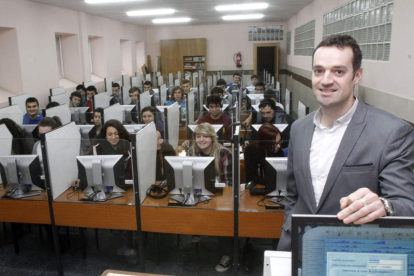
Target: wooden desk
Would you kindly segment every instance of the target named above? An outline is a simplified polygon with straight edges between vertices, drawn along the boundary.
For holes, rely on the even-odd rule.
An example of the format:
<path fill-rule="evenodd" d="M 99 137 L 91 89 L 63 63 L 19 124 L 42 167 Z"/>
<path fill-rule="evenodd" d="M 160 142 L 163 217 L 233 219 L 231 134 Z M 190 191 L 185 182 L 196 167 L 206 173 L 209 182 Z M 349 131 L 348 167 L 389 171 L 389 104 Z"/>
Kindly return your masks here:
<path fill-rule="evenodd" d="M 114 199 L 104 202 L 96 202 L 78 201 L 78 195 L 80 198 L 81 192 L 77 191 L 72 197 L 68 198 L 69 194 L 73 193 L 72 189 L 69 189 L 61 195 L 52 203 L 55 217 L 55 224 L 59 226 L 65 226 L 108 229 L 131 230 L 137 230 L 136 212 L 136 208 L 134 204 L 134 197 L 133 190 L 129 189 L 124 193 L 124 197 Z"/>
<path fill-rule="evenodd" d="M 208 204 L 200 203 L 196 206 L 176 206 L 168 206 L 168 197 L 161 199 L 157 199 L 147 198 L 141 206 L 141 216 L 142 230 L 150 232 L 171 233 L 194 235 L 234 236 L 233 204 L 232 193 L 232 187 L 227 187 L 223 189 L 223 195 L 215 196 Z"/>
<path fill-rule="evenodd" d="M 239 211 L 239 237 L 271 238 L 280 238 L 281 233 L 281 229 L 284 221 L 284 210 L 277 210 L 267 209 L 263 206 L 258 206 L 257 203 L 264 196 L 251 196 L 249 191 L 245 192 L 241 192 Z M 266 198 L 266 202 L 270 197 Z"/>
<path fill-rule="evenodd" d="M 41 196 L 35 196 L 22 199 L 0 199 L 0 221 L 5 222 L 25 223 L 40 224 L 51 224 L 50 214 L 49 209 L 46 191 L 43 190 Z M 3 196 L 5 192 L 4 191 L 2 184 L 0 186 L 0 196 Z"/>

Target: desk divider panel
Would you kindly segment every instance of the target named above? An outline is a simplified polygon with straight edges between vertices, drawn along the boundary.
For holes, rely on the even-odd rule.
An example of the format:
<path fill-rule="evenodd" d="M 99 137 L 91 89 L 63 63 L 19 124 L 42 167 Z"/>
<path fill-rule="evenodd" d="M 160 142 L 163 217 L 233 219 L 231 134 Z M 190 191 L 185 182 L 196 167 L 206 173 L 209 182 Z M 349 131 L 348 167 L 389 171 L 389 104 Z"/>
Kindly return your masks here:
<path fill-rule="evenodd" d="M 66 91 L 64 87 L 62 85 L 61 87 L 51 88 L 50 91 L 50 96 L 54 96 L 62 94 L 66 94 Z"/>
<path fill-rule="evenodd" d="M 139 87 L 142 86 L 143 78 L 143 74 L 140 72 L 136 72 L 135 75 L 136 78 L 137 76 L 138 80 L 138 85 Z"/>
<path fill-rule="evenodd" d="M 129 95 L 129 89 L 132 87 L 128 86 L 122 86 L 121 88 L 121 92 L 122 104 L 125 105 L 129 105 L 131 103 L 131 99 Z"/>
<path fill-rule="evenodd" d="M 162 84 L 160 87 L 160 105 L 164 105 L 167 100 L 167 88 L 166 84 Z"/>
<path fill-rule="evenodd" d="M 70 101 L 70 97 L 66 93 L 57 95 L 51 96 L 49 96 L 49 102 L 56 102 L 60 104 L 60 105 L 67 104 L 69 107 Z"/>
<path fill-rule="evenodd" d="M 285 109 L 286 113 L 290 115 L 291 113 L 291 93 L 286 87 L 285 98 Z"/>
<path fill-rule="evenodd" d="M 45 145 L 48 164 L 48 170 L 50 179 L 51 191 L 53 199 L 54 200 L 69 188 L 71 187 L 71 182 L 78 178 L 78 171 L 76 158 L 79 154 L 80 149 L 81 137 L 78 128 L 74 122 L 71 123 L 51 131 L 45 134 Z"/>
<path fill-rule="evenodd" d="M 159 86 L 163 85 L 163 76 L 159 76 L 157 77 L 158 85 Z"/>
<path fill-rule="evenodd" d="M 168 84 L 169 86 L 173 86 L 174 81 L 173 76 L 173 74 L 171 73 L 169 73 L 168 78 Z"/>
<path fill-rule="evenodd" d="M 151 81 L 151 74 L 146 74 L 145 79 L 147 81 Z"/>
<path fill-rule="evenodd" d="M 139 81 L 139 78 L 137 77 L 131 77 L 131 87 L 140 87 L 141 85 Z"/>
<path fill-rule="evenodd" d="M 105 90 L 107 95 L 110 96 L 112 95 L 112 82 L 113 82 L 112 78 L 105 78 L 104 80 L 105 86 Z"/>
<path fill-rule="evenodd" d="M 122 85 L 125 86 L 131 87 L 131 80 L 128 74 L 123 74 L 122 77 Z"/>
<path fill-rule="evenodd" d="M 180 80 L 179 79 L 175 79 L 174 84 L 174 86 L 180 86 Z"/>
<path fill-rule="evenodd" d="M 0 155 L 2 156 L 7 155 L 11 155 L 12 149 L 12 145 L 13 137 L 9 130 L 8 129 L 5 124 L 1 124 L 0 127 Z"/>
<path fill-rule="evenodd" d="M 3 107 L 5 108 L 0 108 L 0 119 L 7 118 L 11 119 L 12 120 L 17 124 L 21 126 L 23 123 L 23 116 L 24 114 L 20 107 L 17 105 L 12 105 L 14 106 Z"/>
<path fill-rule="evenodd" d="M 156 129 L 154 122 L 147 125 L 138 132 L 137 132 L 135 136 L 136 146 L 136 155 L 137 163 L 133 165 L 137 168 L 137 175 L 133 176 L 138 178 L 139 198 L 139 204 L 142 204 L 146 197 L 146 192 L 150 186 L 156 183 L 156 165 L 157 147 L 158 139 Z"/>
<path fill-rule="evenodd" d="M 195 103 L 195 99 L 194 92 L 192 91 L 190 91 L 187 95 L 186 110 L 187 108 L 187 116 L 186 121 L 187 125 L 194 123 L 195 119 L 195 115 L 194 113 L 195 107 L 194 109 Z"/>
<path fill-rule="evenodd" d="M 179 130 L 180 112 L 179 107 L 177 102 L 175 102 L 175 103 L 164 110 L 166 119 L 165 119 L 167 131 L 168 133 L 168 142 L 174 149 L 177 148 L 178 144 L 179 136 Z"/>
<path fill-rule="evenodd" d="M 67 124 L 71 122 L 71 112 L 67 104 L 64 104 L 51 108 L 45 110 L 46 116 L 47 117 L 51 117 L 55 116 L 59 117 L 63 125 Z"/>
<path fill-rule="evenodd" d="M 198 91 L 199 95 L 198 99 L 199 109 L 197 109 L 201 112 L 203 110 L 204 100 L 204 83 L 200 83 L 199 86 Z"/>
<path fill-rule="evenodd" d="M 18 105 L 21 109 L 23 111 L 27 110 L 26 109 L 26 99 L 30 97 L 30 95 L 26 93 L 26 94 L 19 95 L 17 96 L 9 97 L 9 104 L 10 106 L 14 105 Z"/>
<path fill-rule="evenodd" d="M 151 94 L 150 96 L 149 91 L 147 91 L 139 95 L 140 111 L 141 114 L 141 110 L 147 106 L 151 106 Z"/>
<path fill-rule="evenodd" d="M 113 119 L 117 120 L 122 123 L 123 121 L 123 113 L 121 107 L 119 103 L 117 103 L 104 109 L 103 115 L 104 119 L 104 124 L 108 121 Z"/>
<path fill-rule="evenodd" d="M 109 93 L 112 94 L 112 90 L 109 91 L 111 92 L 107 91 L 106 93 L 100 93 L 94 96 L 94 108 L 105 108 L 109 107 L 110 99 Z"/>

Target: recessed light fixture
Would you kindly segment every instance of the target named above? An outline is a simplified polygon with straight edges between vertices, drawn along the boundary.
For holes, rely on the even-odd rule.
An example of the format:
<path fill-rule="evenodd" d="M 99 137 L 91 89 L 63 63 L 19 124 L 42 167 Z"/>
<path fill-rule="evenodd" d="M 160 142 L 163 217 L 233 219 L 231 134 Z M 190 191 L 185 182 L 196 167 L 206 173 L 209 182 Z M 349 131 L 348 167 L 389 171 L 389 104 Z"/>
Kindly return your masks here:
<path fill-rule="evenodd" d="M 269 5 L 266 3 L 251 3 L 247 4 L 243 4 L 225 5 L 217 6 L 215 7 L 216 11 L 234 11 L 247 10 L 251 10 L 266 9 Z"/>
<path fill-rule="evenodd" d="M 182 23 L 191 21 L 191 18 L 185 17 L 181 18 L 169 18 L 155 19 L 151 21 L 155 24 L 173 23 Z"/>
<path fill-rule="evenodd" d="M 113 3 L 130 2 L 137 1 L 143 1 L 141 0 L 85 0 L 86 3 L 91 4 L 96 4 Z"/>
<path fill-rule="evenodd" d="M 233 15 L 223 16 L 222 19 L 225 20 L 239 20 L 256 19 L 260 19 L 264 17 L 264 15 L 262 14 L 245 14 L 243 15 Z"/>
<path fill-rule="evenodd" d="M 152 10 L 141 10 L 131 11 L 127 12 L 127 15 L 130 16 L 144 16 L 159 15 L 163 15 L 176 13 L 174 9 L 154 9 Z"/>

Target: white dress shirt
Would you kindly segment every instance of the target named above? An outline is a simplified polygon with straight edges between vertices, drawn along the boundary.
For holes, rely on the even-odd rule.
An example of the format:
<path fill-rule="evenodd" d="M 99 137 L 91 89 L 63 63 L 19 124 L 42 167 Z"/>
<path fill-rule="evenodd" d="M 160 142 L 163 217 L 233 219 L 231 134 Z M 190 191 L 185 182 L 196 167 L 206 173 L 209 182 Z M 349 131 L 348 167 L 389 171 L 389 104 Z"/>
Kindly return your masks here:
<path fill-rule="evenodd" d="M 335 121 L 332 128 L 329 129 L 321 124 L 322 110 L 319 108 L 314 117 L 315 128 L 310 151 L 310 168 L 316 204 L 318 206 L 330 170 L 335 157 L 344 134 L 356 110 L 358 104 L 358 100 L 357 98 L 349 111 L 343 116 Z"/>

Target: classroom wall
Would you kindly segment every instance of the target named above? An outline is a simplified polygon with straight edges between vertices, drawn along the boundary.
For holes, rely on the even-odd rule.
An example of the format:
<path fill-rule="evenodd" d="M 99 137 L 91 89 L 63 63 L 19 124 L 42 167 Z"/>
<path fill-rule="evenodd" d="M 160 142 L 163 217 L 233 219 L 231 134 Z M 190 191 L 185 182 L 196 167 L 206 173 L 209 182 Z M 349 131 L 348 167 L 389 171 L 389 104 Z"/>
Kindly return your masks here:
<path fill-rule="evenodd" d="M 366 102 L 372 105 L 390 112 L 408 121 L 414 121 L 414 93 L 410 90 L 409 82 L 414 71 L 413 50 L 414 52 L 414 35 L 411 31 L 414 27 L 414 21 L 412 15 L 414 11 L 414 1 L 394 0 L 394 11 L 392 31 L 391 50 L 389 61 L 383 61 L 363 60 L 362 66 L 364 69 L 363 77 L 358 89 L 359 97 Z M 311 79 L 311 57 L 297 56 L 293 55 L 294 49 L 294 29 L 314 19 L 316 20 L 315 41 L 315 46 L 321 41 L 323 32 L 322 27 L 323 14 L 343 4 L 350 2 L 346 0 L 316 0 L 287 21 L 285 32 L 292 31 L 292 44 L 291 55 L 287 55 L 287 68 L 289 72 L 309 80 Z M 297 111 L 297 102 L 300 98 L 313 110 L 317 109 L 319 106 L 312 95 L 311 89 L 305 85 L 291 77 L 287 77 L 285 83 L 290 90 L 293 91 L 293 110 Z"/>
<path fill-rule="evenodd" d="M 203 25 L 191 26 L 159 26 L 146 28 L 146 51 L 147 55 L 151 55 L 153 65 L 155 61 L 155 56 L 161 56 L 160 40 L 176 39 L 203 38 L 207 38 L 207 71 L 222 70 L 241 70 L 237 68 L 233 60 L 233 55 L 240 51 L 242 54 L 242 69 L 247 70 L 253 70 L 253 47 L 254 43 L 261 43 L 261 41 L 248 41 L 248 26 L 254 26 L 277 25 L 284 25 L 284 22 L 271 22 L 267 23 L 248 23 L 226 24 Z M 286 32 L 285 32 L 283 41 L 268 41 L 271 43 L 280 42 L 280 68 L 286 68 Z"/>
<path fill-rule="evenodd" d="M 7 41 L 7 46 L 17 50 L 11 54 L 6 62 L 16 64 L 11 68 L 15 73 L 8 78 L 9 82 L 4 87 L 0 82 L 0 106 L 4 105 L 10 94 L 15 95 L 27 93 L 38 98 L 42 108 L 48 103 L 49 89 L 64 84 L 68 91 L 73 91 L 74 85 L 91 79 L 88 40 L 88 36 L 99 36 L 105 39 L 103 56 L 99 56 L 106 66 L 106 70 L 101 70 L 102 74 L 99 78 L 110 77 L 116 80 L 121 78 L 122 65 L 121 54 L 121 39 L 131 41 L 131 45 L 145 40 L 145 28 L 130 24 L 74 11 L 22 0 L 0 0 L 0 26 L 1 34 L 0 39 L 15 34 L 14 39 Z M 64 63 L 68 73 L 65 80 L 59 80 L 55 35 L 62 35 L 62 49 L 64 53 Z M 133 60 L 137 59 L 137 55 L 145 56 L 144 52 L 137 53 L 136 47 L 129 47 L 130 55 Z M 137 68 L 137 62 L 130 62 L 129 72 L 135 72 Z M 0 68 L 0 74 L 4 74 L 1 66 Z M 4 45 L 0 40 L 0 45 Z"/>

